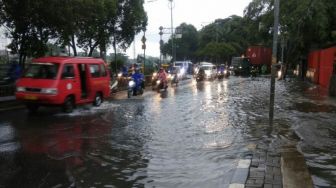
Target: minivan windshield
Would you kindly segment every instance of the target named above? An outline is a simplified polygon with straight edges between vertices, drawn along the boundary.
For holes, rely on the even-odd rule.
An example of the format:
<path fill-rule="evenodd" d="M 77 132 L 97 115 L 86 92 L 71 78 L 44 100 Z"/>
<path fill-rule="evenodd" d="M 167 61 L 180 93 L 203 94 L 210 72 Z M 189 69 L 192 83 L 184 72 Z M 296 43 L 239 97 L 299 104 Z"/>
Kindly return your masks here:
<path fill-rule="evenodd" d="M 33 63 L 31 64 L 30 64 L 23 76 L 23 77 L 27 78 L 42 79 L 56 79 L 56 78 L 58 71 L 59 65 L 55 63 Z"/>
<path fill-rule="evenodd" d="M 201 69 L 206 70 L 212 70 L 214 68 L 211 66 L 202 66 Z"/>

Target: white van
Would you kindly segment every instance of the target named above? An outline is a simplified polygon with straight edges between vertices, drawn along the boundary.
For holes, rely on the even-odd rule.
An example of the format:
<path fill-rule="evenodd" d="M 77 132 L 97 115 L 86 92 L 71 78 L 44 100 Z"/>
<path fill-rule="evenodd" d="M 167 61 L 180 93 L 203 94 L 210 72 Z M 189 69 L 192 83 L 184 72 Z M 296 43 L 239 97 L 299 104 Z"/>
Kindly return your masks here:
<path fill-rule="evenodd" d="M 216 71 L 216 66 L 214 64 L 206 62 L 201 62 L 200 65 L 199 69 L 201 69 L 199 70 L 203 69 L 205 73 L 205 79 L 209 79 L 212 80 L 216 78 L 217 70 Z"/>

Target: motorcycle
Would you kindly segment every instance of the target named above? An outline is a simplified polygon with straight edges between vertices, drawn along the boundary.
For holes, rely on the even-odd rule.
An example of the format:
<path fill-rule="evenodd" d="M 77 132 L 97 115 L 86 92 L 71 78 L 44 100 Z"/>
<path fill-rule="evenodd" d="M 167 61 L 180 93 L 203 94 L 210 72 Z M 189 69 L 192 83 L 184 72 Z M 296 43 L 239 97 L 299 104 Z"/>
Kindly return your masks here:
<path fill-rule="evenodd" d="M 259 72 L 258 69 L 259 68 L 253 67 L 252 67 L 250 71 L 250 74 L 252 78 L 253 78 L 257 77 Z"/>
<path fill-rule="evenodd" d="M 158 79 L 156 82 L 156 88 L 158 93 L 162 90 L 166 91 L 168 87 L 168 85 L 163 83 L 166 82 L 161 79 Z"/>
<path fill-rule="evenodd" d="M 205 79 L 205 74 L 204 70 L 200 70 L 197 74 L 196 77 L 196 81 L 198 82 L 206 80 Z"/>
<path fill-rule="evenodd" d="M 222 70 L 224 71 L 219 71 L 217 74 L 217 78 L 220 79 L 227 78 L 231 75 L 230 74 L 227 70 Z"/>
<path fill-rule="evenodd" d="M 115 81 L 111 81 L 110 85 L 110 89 L 111 93 L 113 93 L 117 92 L 118 88 L 118 80 L 113 80 Z"/>
<path fill-rule="evenodd" d="M 140 81 L 142 82 L 136 82 L 132 77 L 128 83 L 128 98 L 132 98 L 130 97 L 133 96 L 142 95 L 143 93 L 143 83 L 142 85 L 143 80 Z"/>
<path fill-rule="evenodd" d="M 152 89 L 153 91 L 156 90 L 156 83 L 158 79 L 157 77 L 157 73 L 155 73 L 157 72 L 153 73 L 151 82 L 152 82 L 151 86 L 152 84 Z"/>

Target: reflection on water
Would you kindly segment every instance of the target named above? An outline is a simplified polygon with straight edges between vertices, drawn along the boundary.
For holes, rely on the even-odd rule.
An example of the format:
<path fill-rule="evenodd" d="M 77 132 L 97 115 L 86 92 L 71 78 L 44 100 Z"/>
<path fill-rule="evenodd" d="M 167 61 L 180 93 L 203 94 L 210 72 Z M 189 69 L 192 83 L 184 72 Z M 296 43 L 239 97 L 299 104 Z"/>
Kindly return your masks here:
<path fill-rule="evenodd" d="M 82 187 L 220 187 L 228 184 L 238 160 L 249 154 L 255 144 L 265 139 L 269 129 L 268 118 L 269 80 L 264 78 L 251 79 L 230 77 L 221 81 L 193 83 L 175 88 L 169 88 L 167 92 L 156 93 L 142 100 L 124 100 L 107 102 L 98 108 L 82 108 L 69 115 L 46 111 L 42 111 L 38 116 L 22 119 L 7 117 L 6 121 L 0 123 L 0 158 L 2 174 L 0 185 L 7 187 L 63 187 L 75 186 Z M 303 152 L 317 187 L 335 185 L 336 154 L 335 141 L 336 130 L 335 101 L 321 94 L 318 90 L 300 82 L 277 82 L 276 97 L 276 116 L 274 120 L 273 136 L 284 142 L 299 143 L 299 148 Z"/>

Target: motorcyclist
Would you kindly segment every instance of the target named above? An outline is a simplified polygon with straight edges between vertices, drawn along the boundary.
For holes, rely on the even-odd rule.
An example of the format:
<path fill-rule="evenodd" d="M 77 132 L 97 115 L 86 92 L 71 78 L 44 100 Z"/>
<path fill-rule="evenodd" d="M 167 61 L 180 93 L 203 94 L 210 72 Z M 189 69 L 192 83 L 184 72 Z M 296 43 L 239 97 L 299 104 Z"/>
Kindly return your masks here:
<path fill-rule="evenodd" d="M 158 73 L 158 79 L 162 81 L 164 85 L 164 89 L 165 87 L 166 89 L 168 81 L 167 78 L 167 74 L 163 68 L 161 67 Z"/>
<path fill-rule="evenodd" d="M 224 73 L 225 68 L 222 64 L 218 69 L 218 72 L 223 73 Z"/>
<path fill-rule="evenodd" d="M 133 72 L 132 77 L 134 81 L 135 82 L 137 87 L 140 86 L 144 89 L 144 76 L 140 71 L 138 68 L 136 68 L 134 74 Z"/>

